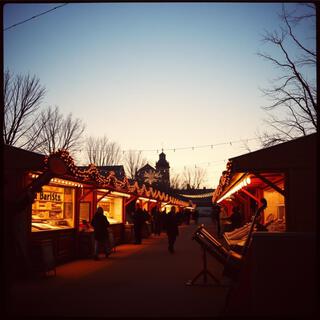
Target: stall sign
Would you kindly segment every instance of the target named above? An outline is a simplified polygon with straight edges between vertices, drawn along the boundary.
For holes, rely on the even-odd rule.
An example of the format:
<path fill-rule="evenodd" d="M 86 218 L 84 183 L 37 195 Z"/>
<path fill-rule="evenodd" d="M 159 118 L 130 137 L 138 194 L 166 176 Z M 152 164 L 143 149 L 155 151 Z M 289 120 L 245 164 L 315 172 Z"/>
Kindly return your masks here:
<path fill-rule="evenodd" d="M 37 193 L 37 200 L 48 201 L 52 201 L 61 202 L 62 200 L 61 194 L 54 192 L 39 192 L 41 193 Z"/>

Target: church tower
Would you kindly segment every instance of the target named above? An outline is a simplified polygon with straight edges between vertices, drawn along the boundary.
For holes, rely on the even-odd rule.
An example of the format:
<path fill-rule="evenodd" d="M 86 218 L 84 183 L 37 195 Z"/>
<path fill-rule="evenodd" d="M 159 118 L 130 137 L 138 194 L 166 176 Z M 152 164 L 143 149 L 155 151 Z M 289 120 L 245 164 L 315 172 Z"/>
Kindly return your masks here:
<path fill-rule="evenodd" d="M 169 171 L 170 167 L 168 161 L 166 160 L 166 156 L 162 151 L 159 155 L 159 159 L 156 164 L 156 168 L 157 172 L 161 175 L 161 178 L 159 180 L 159 186 L 166 189 L 170 188 L 170 176 Z"/>

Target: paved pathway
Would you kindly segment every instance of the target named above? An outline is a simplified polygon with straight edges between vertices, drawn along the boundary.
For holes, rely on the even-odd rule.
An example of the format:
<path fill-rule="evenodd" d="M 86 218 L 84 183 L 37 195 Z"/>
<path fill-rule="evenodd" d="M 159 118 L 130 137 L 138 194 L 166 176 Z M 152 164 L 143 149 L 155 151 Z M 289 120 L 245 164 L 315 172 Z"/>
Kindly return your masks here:
<path fill-rule="evenodd" d="M 221 315 L 227 291 L 226 287 L 212 286 L 185 286 L 186 281 L 191 279 L 202 270 L 202 255 L 199 244 L 191 239 L 196 227 L 192 224 L 180 226 L 180 235 L 177 240 L 175 254 L 170 254 L 167 250 L 167 239 L 165 234 L 144 239 L 142 245 L 127 244 L 118 246 L 116 252 L 107 259 L 96 261 L 87 259 L 74 261 L 57 267 L 57 276 L 16 284 L 11 291 L 11 302 L 9 306 L 10 314 L 18 316 L 46 316 L 129 317 L 213 317 Z M 222 266 L 209 255 L 208 264 L 211 272 L 221 278 Z M 200 218 L 199 223 L 204 223 L 207 229 L 213 232 L 213 226 L 209 218 Z M 202 278 L 197 282 L 202 284 Z"/>

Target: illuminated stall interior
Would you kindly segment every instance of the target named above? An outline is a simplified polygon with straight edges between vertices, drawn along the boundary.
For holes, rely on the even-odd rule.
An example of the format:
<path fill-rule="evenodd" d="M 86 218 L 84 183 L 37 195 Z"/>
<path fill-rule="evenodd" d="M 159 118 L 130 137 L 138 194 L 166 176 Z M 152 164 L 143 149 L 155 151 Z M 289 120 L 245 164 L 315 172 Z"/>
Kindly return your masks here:
<path fill-rule="evenodd" d="M 277 314 L 286 315 L 288 311 L 295 315 L 300 311 L 302 315 L 309 311 L 310 302 L 316 301 L 315 297 L 316 257 L 317 208 L 316 203 L 318 196 L 316 185 L 317 169 L 317 132 L 286 142 L 252 152 L 229 159 L 226 170 L 221 175 L 219 184 L 213 193 L 212 202 L 217 203 L 227 208 L 229 216 L 234 205 L 239 205 L 244 215 L 245 223 L 249 224 L 252 216 L 259 205 L 259 201 L 263 196 L 267 201 L 267 206 L 264 212 L 262 223 L 268 225 L 267 230 L 254 230 L 247 254 L 243 257 L 245 262 L 234 291 L 230 296 L 228 308 L 244 315 L 249 311 L 248 315 L 258 314 L 269 315 Z M 248 233 L 248 229 L 245 225 L 237 230 L 223 233 L 223 238 L 230 247 L 238 248 L 247 244 L 243 241 Z M 242 182 L 249 177 L 248 184 Z M 300 299 L 295 299 L 298 291 Z M 303 304 L 305 310 L 301 312 Z"/>
<path fill-rule="evenodd" d="M 75 224 L 75 192 L 76 188 L 81 188 L 83 184 L 62 179 L 53 178 L 48 185 L 44 185 L 41 192 L 36 192 L 36 197 L 32 205 L 32 232 L 66 229 L 74 228 Z M 39 175 L 33 173 L 31 177 L 35 178 Z"/>
<path fill-rule="evenodd" d="M 268 172 L 258 173 L 242 172 L 233 174 L 227 171 L 226 170 L 224 180 L 229 181 L 227 185 L 218 187 L 213 195 L 213 201 L 223 206 L 228 216 L 232 214 L 233 207 L 238 206 L 242 214 L 243 224 L 250 222 L 255 212 L 260 205 L 260 199 L 265 198 L 268 204 L 267 208 L 264 210 L 261 222 L 267 226 L 269 231 L 285 231 L 285 209 L 284 186 L 284 174 L 277 172 Z"/>
<path fill-rule="evenodd" d="M 124 202 L 126 198 L 130 198 L 129 194 L 122 193 L 114 191 L 99 189 L 97 193 L 97 207 L 102 207 L 104 212 L 104 214 L 108 219 L 108 220 L 111 224 L 122 223 L 123 223 L 124 219 Z"/>
<path fill-rule="evenodd" d="M 315 231 L 316 222 L 316 200 L 316 170 L 317 166 L 316 155 L 316 133 L 296 139 L 229 159 L 227 166 L 220 179 L 219 184 L 213 194 L 212 202 L 217 203 L 221 203 L 229 209 L 227 214 L 231 214 L 230 209 L 234 203 L 239 203 L 245 215 L 244 219 L 248 222 L 259 204 L 259 199 L 263 197 L 267 200 L 268 205 L 264 212 L 264 223 L 267 223 L 274 218 L 275 222 L 269 225 L 269 230 L 277 231 L 304 232 Z M 248 177 L 250 178 L 250 183 L 246 185 L 241 185 L 243 179 Z"/>
<path fill-rule="evenodd" d="M 77 222 L 80 226 L 84 220 L 90 222 L 98 206 L 102 207 L 106 216 L 111 224 L 121 224 L 125 222 L 125 206 L 133 200 L 139 202 L 144 210 L 150 212 L 152 205 L 165 201 L 171 205 L 182 206 L 186 206 L 187 203 L 177 199 L 161 191 L 145 185 L 140 186 L 136 181 L 130 184 L 126 177 L 122 180 L 117 179 L 113 172 L 109 172 L 106 176 L 102 176 L 95 165 L 91 164 L 86 169 L 82 170 L 75 166 L 74 161 L 66 151 L 59 151 L 50 155 L 50 157 L 56 157 L 63 160 L 67 167 L 67 174 L 62 178 L 51 178 L 49 185 L 42 186 L 42 191 L 37 194 L 36 199 L 32 206 L 32 232 L 74 228 Z M 81 193 L 77 198 L 75 195 L 77 187 L 81 189 Z M 78 216 L 75 215 L 77 202 L 79 203 Z M 38 174 L 33 173 L 31 178 L 36 179 Z M 71 177 L 68 181 L 67 176 Z M 72 178 L 76 181 L 71 181 Z"/>

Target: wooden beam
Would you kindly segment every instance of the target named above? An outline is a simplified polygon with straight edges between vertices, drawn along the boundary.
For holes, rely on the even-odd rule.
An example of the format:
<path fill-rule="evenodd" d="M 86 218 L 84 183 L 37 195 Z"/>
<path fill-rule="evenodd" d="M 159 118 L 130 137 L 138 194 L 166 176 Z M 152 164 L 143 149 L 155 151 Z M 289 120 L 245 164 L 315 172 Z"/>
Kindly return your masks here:
<path fill-rule="evenodd" d="M 257 202 L 260 203 L 260 200 L 254 196 L 249 192 L 243 188 L 239 190 L 239 191 L 243 192 L 253 199 Z"/>
<path fill-rule="evenodd" d="M 251 173 L 256 176 L 258 178 L 264 182 L 279 193 L 283 196 L 285 196 L 284 191 L 285 190 L 283 190 L 269 180 L 263 176 L 256 172 Z"/>
<path fill-rule="evenodd" d="M 94 189 L 90 189 L 80 197 L 79 200 L 80 201 L 92 192 L 93 192 Z"/>
<path fill-rule="evenodd" d="M 111 190 L 108 190 L 107 192 L 103 194 L 100 198 L 97 198 L 97 203 L 107 195 L 110 194 Z"/>
<path fill-rule="evenodd" d="M 138 198 L 138 196 L 132 195 L 131 196 L 127 201 L 125 201 L 124 205 L 126 206 L 130 203 Z"/>
<path fill-rule="evenodd" d="M 240 200 L 244 201 L 245 202 L 248 200 L 246 199 L 240 194 L 235 195 L 240 198 Z"/>

